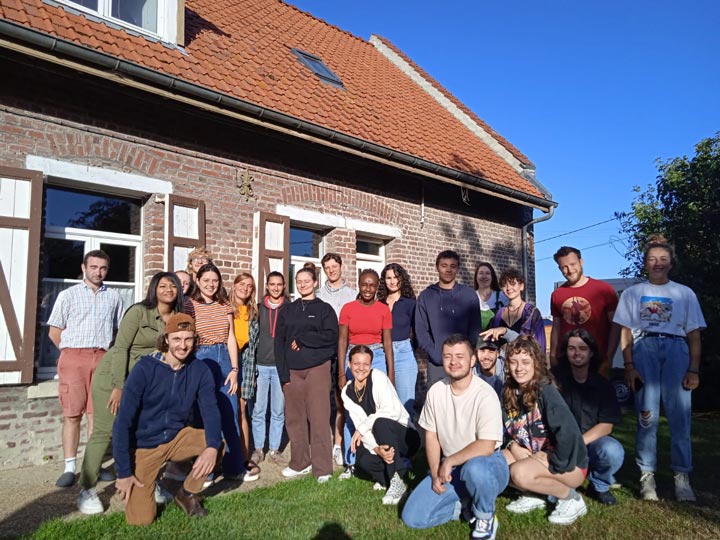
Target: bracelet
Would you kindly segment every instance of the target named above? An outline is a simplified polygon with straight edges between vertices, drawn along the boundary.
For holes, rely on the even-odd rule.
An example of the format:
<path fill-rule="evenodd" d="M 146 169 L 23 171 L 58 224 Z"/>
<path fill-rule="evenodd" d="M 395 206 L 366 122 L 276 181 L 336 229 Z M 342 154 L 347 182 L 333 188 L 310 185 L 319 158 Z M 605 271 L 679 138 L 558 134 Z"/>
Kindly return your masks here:
<path fill-rule="evenodd" d="M 699 374 L 699 370 L 697 369 L 688 368 L 687 373 L 696 374 L 696 375 Z"/>
<path fill-rule="evenodd" d="M 629 365 L 631 367 L 634 368 L 634 366 L 633 362 L 629 362 L 624 364 L 625 368 L 628 368 Z"/>
<path fill-rule="evenodd" d="M 230 371 L 233 372 L 238 372 L 239 370 L 239 368 L 237 367 L 232 367 Z"/>

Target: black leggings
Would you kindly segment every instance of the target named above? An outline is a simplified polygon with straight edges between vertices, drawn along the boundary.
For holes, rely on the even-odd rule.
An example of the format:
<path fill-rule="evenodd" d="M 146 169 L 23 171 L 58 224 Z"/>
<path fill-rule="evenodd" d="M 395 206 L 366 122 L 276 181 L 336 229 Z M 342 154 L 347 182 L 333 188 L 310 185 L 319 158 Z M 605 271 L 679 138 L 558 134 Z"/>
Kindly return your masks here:
<path fill-rule="evenodd" d="M 372 432 L 379 445 L 389 445 L 395 449 L 395 458 L 392 464 L 387 464 L 377 455 L 373 454 L 360 443 L 356 451 L 356 468 L 370 476 L 372 480 L 387 486 L 395 473 L 402 477 L 407 469 L 406 458 L 412 458 L 420 447 L 420 439 L 418 433 L 414 429 L 406 427 L 396 421 L 385 418 L 378 418 L 373 425 Z"/>

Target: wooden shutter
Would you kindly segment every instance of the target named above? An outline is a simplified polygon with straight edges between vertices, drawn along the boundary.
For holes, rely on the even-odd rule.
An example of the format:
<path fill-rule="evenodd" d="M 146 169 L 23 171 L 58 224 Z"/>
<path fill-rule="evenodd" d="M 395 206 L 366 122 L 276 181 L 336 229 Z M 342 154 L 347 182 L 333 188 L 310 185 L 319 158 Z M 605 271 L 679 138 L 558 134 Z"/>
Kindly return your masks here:
<path fill-rule="evenodd" d="M 206 245 L 205 212 L 205 205 L 203 201 L 172 195 L 168 195 L 166 220 L 168 231 L 167 251 L 166 258 L 168 271 L 185 270 L 187 263 L 187 256 L 193 249 Z"/>
<path fill-rule="evenodd" d="M 253 274 L 257 284 L 257 291 L 258 301 L 261 301 L 264 293 L 266 279 L 268 274 L 273 271 L 280 271 L 287 281 L 289 277 L 289 263 L 290 259 L 289 248 L 290 221 L 288 217 L 266 212 L 259 211 L 254 213 L 253 242 Z"/>
<path fill-rule="evenodd" d="M 32 383 L 33 377 L 34 354 L 38 295 L 40 234 L 42 214 L 42 197 L 43 175 L 38 171 L 0 167 L 0 305 L 2 309 L 0 316 L 0 384 Z"/>

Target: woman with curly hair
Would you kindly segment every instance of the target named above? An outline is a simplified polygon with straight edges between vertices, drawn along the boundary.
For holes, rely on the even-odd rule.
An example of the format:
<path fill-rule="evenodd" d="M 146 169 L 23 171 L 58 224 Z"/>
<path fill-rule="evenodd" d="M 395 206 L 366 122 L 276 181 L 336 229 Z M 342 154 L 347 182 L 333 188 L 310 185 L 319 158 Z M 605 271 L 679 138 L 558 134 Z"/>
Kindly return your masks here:
<path fill-rule="evenodd" d="M 508 305 L 509 300 L 501 290 L 495 269 L 489 262 L 479 262 L 475 269 L 474 278 L 474 286 L 479 300 L 481 313 L 482 330 L 487 330 L 490 326 L 495 315 L 501 307 Z"/>
<path fill-rule="evenodd" d="M 400 399 L 411 418 L 414 416 L 415 391 L 418 369 L 412 341 L 415 318 L 415 312 L 416 298 L 408 272 L 397 263 L 390 263 L 384 267 L 381 273 L 377 293 L 377 299 L 388 306 L 392 315 L 392 346 L 394 359 L 395 377 L 395 388 Z"/>
<path fill-rule="evenodd" d="M 575 489 L 583 483 L 587 472 L 588 456 L 581 432 L 571 412 L 554 384 L 547 367 L 545 354 L 535 339 L 529 336 L 522 336 L 508 345 L 506 369 L 508 373 L 503 391 L 503 419 L 506 443 L 503 452 L 510 469 L 510 483 L 525 494 L 506 506 L 510 513 L 525 513 L 545 507 L 547 501 L 539 496 L 552 496 L 558 504 L 548 518 L 551 523 L 566 525 L 572 523 L 587 512 L 585 502 Z"/>
<path fill-rule="evenodd" d="M 508 304 L 498 310 L 491 324 L 491 328 L 508 328 L 520 334 L 534 337 L 540 346 L 542 351 L 546 351 L 546 339 L 543 319 L 540 310 L 532 304 L 523 300 L 522 295 L 525 289 L 525 280 L 522 274 L 516 269 L 508 269 L 501 273 L 499 281 L 500 286 L 508 299 Z"/>
<path fill-rule="evenodd" d="M 194 248 L 188 255 L 186 271 L 194 280 L 198 271 L 202 266 L 208 264 L 213 264 L 213 259 L 212 254 L 203 246 Z"/>
<path fill-rule="evenodd" d="M 259 331 L 255 281 L 252 275 L 246 272 L 242 272 L 234 279 L 230 294 L 230 302 L 233 308 L 233 327 L 241 361 L 239 406 L 240 414 L 240 428 L 244 456 L 249 457 L 245 464 L 247 471 L 244 477 L 244 481 L 252 481 L 257 479 L 261 471 L 258 462 L 262 460 L 262 453 L 253 452 L 250 457 L 250 432 L 247 403 L 255 398 L 256 372 L 256 354 Z"/>
<path fill-rule="evenodd" d="M 622 294 L 613 321 L 621 326 L 621 348 L 623 352 L 626 382 L 635 393 L 637 413 L 636 462 L 640 470 L 640 493 L 643 500 L 657 500 L 656 485 L 654 475 L 657 464 L 656 450 L 661 401 L 670 426 L 671 438 L 671 468 L 674 474 L 675 496 L 678 501 L 695 501 L 696 497 L 689 482 L 689 474 L 692 468 L 691 429 L 691 393 L 699 386 L 699 371 L 701 356 L 701 331 L 707 327 L 696 295 L 690 288 L 670 280 L 669 273 L 676 262 L 674 249 L 663 236 L 651 236 L 644 252 L 644 262 L 648 280 L 628 288 Z"/>

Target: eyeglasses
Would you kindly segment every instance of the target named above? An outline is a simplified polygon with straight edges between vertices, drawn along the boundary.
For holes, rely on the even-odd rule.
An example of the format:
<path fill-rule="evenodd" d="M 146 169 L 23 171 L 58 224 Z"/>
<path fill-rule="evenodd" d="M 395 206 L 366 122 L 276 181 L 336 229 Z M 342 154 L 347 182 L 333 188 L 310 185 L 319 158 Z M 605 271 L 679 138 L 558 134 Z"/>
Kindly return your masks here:
<path fill-rule="evenodd" d="M 197 258 L 193 258 L 192 261 L 194 263 L 198 263 L 207 264 L 209 261 L 209 259 L 205 257 L 200 258 L 196 257 Z"/>

